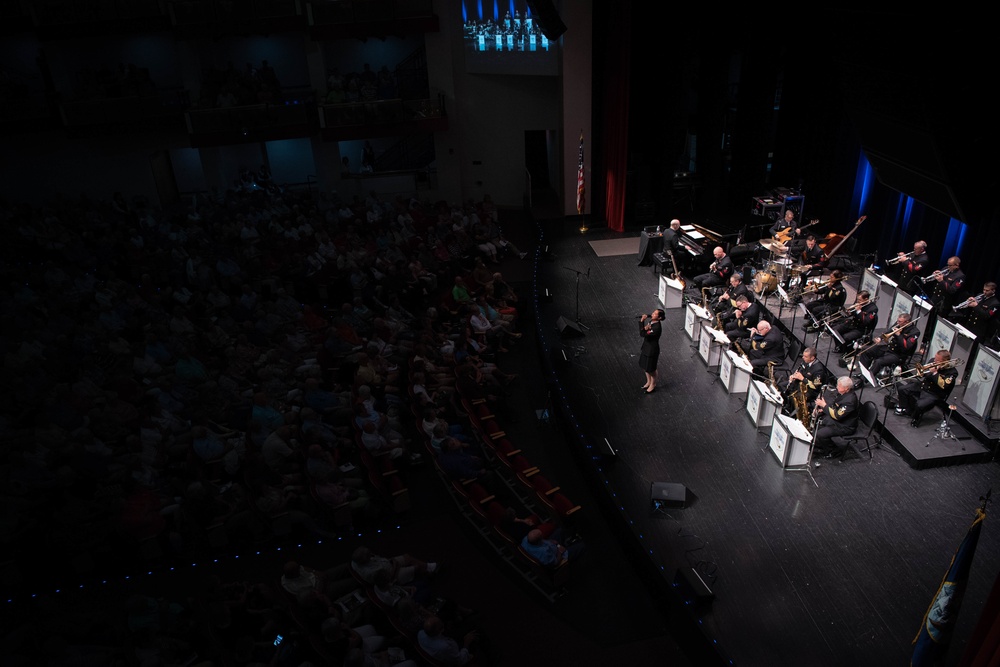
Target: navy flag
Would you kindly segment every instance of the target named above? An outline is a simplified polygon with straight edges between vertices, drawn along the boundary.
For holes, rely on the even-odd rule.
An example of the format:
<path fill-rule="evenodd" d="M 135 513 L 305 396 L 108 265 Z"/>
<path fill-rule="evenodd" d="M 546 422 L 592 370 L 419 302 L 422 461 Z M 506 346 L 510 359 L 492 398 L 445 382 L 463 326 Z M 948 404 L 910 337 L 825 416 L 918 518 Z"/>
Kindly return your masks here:
<path fill-rule="evenodd" d="M 974 520 L 952 560 L 949 568 L 924 616 L 919 632 L 912 642 L 914 647 L 911 659 L 911 667 L 928 667 L 936 663 L 945 653 L 951 638 L 951 634 L 955 626 L 978 542 L 985 513 L 984 508 L 977 508 Z"/>

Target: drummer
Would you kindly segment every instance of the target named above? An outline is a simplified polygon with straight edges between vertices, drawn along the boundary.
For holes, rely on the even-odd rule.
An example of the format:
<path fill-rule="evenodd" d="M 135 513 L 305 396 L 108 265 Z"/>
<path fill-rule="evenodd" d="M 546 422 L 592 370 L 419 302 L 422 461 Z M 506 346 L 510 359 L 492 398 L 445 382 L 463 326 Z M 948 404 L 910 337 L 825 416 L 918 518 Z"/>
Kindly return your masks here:
<path fill-rule="evenodd" d="M 816 237 L 811 234 L 806 237 L 805 246 L 797 258 L 801 261 L 801 270 L 800 275 L 803 281 L 812 276 L 821 274 L 825 266 L 825 256 L 823 250 L 818 246 Z"/>

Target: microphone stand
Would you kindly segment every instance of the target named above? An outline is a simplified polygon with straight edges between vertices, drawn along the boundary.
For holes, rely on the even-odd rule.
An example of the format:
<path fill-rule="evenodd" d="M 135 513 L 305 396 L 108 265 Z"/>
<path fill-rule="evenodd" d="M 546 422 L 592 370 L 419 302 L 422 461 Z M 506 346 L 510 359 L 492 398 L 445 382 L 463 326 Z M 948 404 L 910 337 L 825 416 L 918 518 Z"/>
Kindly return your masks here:
<path fill-rule="evenodd" d="M 579 315 L 580 301 L 579 292 L 581 276 L 586 276 L 589 280 L 590 270 L 589 266 L 585 273 L 581 271 L 568 267 L 563 267 L 563 268 L 572 272 L 576 273 L 576 302 L 575 323 L 584 330 L 589 330 L 589 327 L 583 324 Z"/>

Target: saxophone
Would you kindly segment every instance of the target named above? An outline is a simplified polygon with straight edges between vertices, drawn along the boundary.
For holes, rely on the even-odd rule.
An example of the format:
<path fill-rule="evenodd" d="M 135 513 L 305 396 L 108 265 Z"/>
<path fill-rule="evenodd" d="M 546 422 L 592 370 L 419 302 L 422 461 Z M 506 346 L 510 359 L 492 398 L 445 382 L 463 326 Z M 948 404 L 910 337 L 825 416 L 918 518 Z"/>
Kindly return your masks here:
<path fill-rule="evenodd" d="M 723 331 L 722 315 L 721 313 L 717 313 L 715 318 L 716 322 L 716 329 L 720 331 Z"/>
<path fill-rule="evenodd" d="M 812 416 L 808 407 L 807 400 L 807 387 L 805 381 L 800 381 L 797 389 L 793 392 L 791 397 L 794 405 L 796 418 L 808 429 L 811 431 L 811 422 Z"/>
<path fill-rule="evenodd" d="M 733 340 L 733 345 L 735 346 L 736 350 L 747 363 L 751 362 L 748 356 L 742 348 L 742 347 L 737 340 Z M 773 375 L 773 369 L 772 372 Z"/>
<path fill-rule="evenodd" d="M 780 395 L 781 393 L 775 378 L 774 369 L 778 362 L 768 362 L 767 364 L 769 380 L 769 384 L 772 390 L 775 394 Z"/>
<path fill-rule="evenodd" d="M 709 299 L 708 292 L 712 289 L 709 287 L 701 287 L 702 297 L 702 302 L 701 306 L 704 310 L 708 310 Z"/>

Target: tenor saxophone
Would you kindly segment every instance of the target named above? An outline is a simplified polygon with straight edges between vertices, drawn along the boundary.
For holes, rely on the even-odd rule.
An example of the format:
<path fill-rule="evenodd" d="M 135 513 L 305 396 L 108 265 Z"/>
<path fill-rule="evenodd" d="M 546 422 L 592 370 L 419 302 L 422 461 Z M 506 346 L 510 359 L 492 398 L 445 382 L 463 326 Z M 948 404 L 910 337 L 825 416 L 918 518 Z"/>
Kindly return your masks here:
<path fill-rule="evenodd" d="M 709 298 L 708 293 L 711 289 L 710 287 L 701 287 L 702 297 L 702 302 L 701 307 L 707 311 L 708 309 Z"/>
<path fill-rule="evenodd" d="M 735 346 L 736 350 L 741 356 L 745 360 L 749 363 L 750 359 L 741 346 L 738 341 L 734 340 L 733 345 Z"/>

